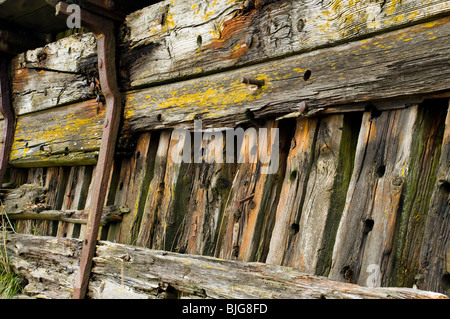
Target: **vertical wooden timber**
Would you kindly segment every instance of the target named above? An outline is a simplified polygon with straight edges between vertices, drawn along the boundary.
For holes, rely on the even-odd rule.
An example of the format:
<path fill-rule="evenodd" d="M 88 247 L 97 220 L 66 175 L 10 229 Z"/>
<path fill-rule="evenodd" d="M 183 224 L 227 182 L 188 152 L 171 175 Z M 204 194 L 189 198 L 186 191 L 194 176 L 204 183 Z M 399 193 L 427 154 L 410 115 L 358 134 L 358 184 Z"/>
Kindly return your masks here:
<path fill-rule="evenodd" d="M 272 264 L 284 264 L 286 251 L 293 237 L 298 233 L 299 227 L 299 209 L 304 195 L 303 191 L 306 187 L 309 169 L 311 165 L 314 145 L 317 138 L 316 133 L 320 123 L 318 118 L 299 118 L 297 121 L 294 135 L 292 139 L 289 154 L 287 158 L 287 165 L 280 197 L 278 205 L 274 228 L 272 234 L 269 251 L 266 262 Z"/>
<path fill-rule="evenodd" d="M 130 172 L 127 187 L 127 195 L 123 205 L 130 208 L 130 213 L 125 216 L 120 226 L 120 231 L 118 235 L 117 241 L 126 244 L 136 244 L 140 225 L 144 209 L 150 182 L 152 178 L 156 148 L 152 143 L 156 139 L 151 137 L 159 134 L 146 133 L 142 133 L 137 140 L 137 147 L 134 153 L 128 162 Z M 120 181 L 121 184 L 127 181 Z"/>
<path fill-rule="evenodd" d="M 0 188 L 2 187 L 3 179 L 6 173 L 14 136 L 15 118 L 15 114 L 11 102 L 11 96 L 9 75 L 10 73 L 9 63 L 10 59 L 0 54 L 0 112 L 3 117 L 3 128 L 0 149 Z"/>
<path fill-rule="evenodd" d="M 216 247 L 215 255 L 222 258 L 250 261 L 263 261 L 267 253 L 268 239 L 272 231 L 275 211 L 281 189 L 282 178 L 278 178 L 284 174 L 287 150 L 285 146 L 292 132 L 292 125 L 284 122 L 282 127 L 278 121 L 269 120 L 263 127 L 253 127 L 246 129 L 244 142 L 236 147 L 237 151 L 237 158 L 245 158 L 244 163 L 234 164 L 236 172 L 233 180 L 221 221 Z M 271 162 L 267 162 L 269 158 L 273 158 Z M 271 164 L 273 171 L 268 169 Z M 255 136 L 251 133 L 254 128 Z"/>
<path fill-rule="evenodd" d="M 202 140 L 202 149 L 204 152 L 201 163 L 194 163 L 193 168 L 191 189 L 189 191 L 189 199 L 188 208 L 186 212 L 174 246 L 180 252 L 213 256 L 220 222 L 231 185 L 230 177 L 232 173 L 234 165 L 225 163 L 224 155 L 225 139 L 223 138 L 220 149 L 209 149 L 209 141 L 205 139 Z M 217 133 L 223 135 L 224 130 Z"/>
<path fill-rule="evenodd" d="M 137 239 L 137 246 L 152 247 L 154 235 L 158 224 L 158 219 L 161 212 L 161 203 L 164 193 L 165 180 L 164 180 L 168 156 L 169 147 L 171 135 L 171 131 L 162 131 L 159 138 L 158 145 L 154 161 L 154 168 L 153 177 L 150 182 L 146 201 Z"/>
<path fill-rule="evenodd" d="M 428 100 L 421 104 L 418 111 L 418 118 L 415 124 L 411 153 L 410 166 L 407 170 L 406 179 L 402 199 L 401 213 L 399 216 L 397 233 L 392 248 L 391 260 L 383 273 L 381 284 L 387 286 L 413 287 L 418 278 L 420 258 L 420 252 L 424 239 L 427 243 L 429 238 L 424 237 L 426 221 L 430 212 L 430 203 L 436 181 L 436 177 L 439 170 L 439 165 L 448 104 L 447 99 L 443 100 Z"/>
<path fill-rule="evenodd" d="M 153 235 L 152 248 L 166 250 L 177 250 L 176 239 L 179 234 L 188 205 L 191 185 L 193 177 L 193 164 L 184 162 L 174 161 L 173 155 L 179 150 L 184 150 L 186 145 L 189 145 L 189 150 L 191 150 L 191 135 L 186 130 L 186 134 L 182 135 L 173 130 L 168 150 L 167 162 L 165 168 L 164 183 L 162 189 L 162 196 L 158 213 L 157 224 Z"/>
<path fill-rule="evenodd" d="M 448 296 L 450 293 L 450 105 L 449 103 L 445 124 L 445 129 L 436 181 L 434 187 L 426 222 L 420 254 L 420 261 L 417 285 L 420 289 L 424 289 L 446 293 Z"/>
<path fill-rule="evenodd" d="M 350 183 L 344 210 L 337 234 L 334 248 L 332 265 L 329 277 L 336 280 L 344 280 L 362 285 L 371 284 L 368 280 L 372 273 L 371 267 L 378 267 L 380 276 L 379 281 L 374 284 L 392 285 L 392 279 L 399 268 L 411 270 L 415 268 L 413 260 L 418 258 L 417 251 L 421 245 L 423 233 L 423 222 L 415 223 L 423 218 L 423 208 L 429 204 L 426 193 L 430 183 L 434 183 L 435 173 L 433 168 L 439 153 L 439 133 L 439 123 L 432 124 L 432 116 L 426 114 L 433 111 L 428 107 L 420 107 L 416 105 L 406 109 L 381 112 L 373 110 L 364 114 L 361 130 L 359 136 L 352 179 Z M 395 284 L 413 286 L 410 280 Z M 399 266 L 402 258 L 406 258 L 405 266 Z M 437 110 L 438 118 L 443 116 Z"/>
<path fill-rule="evenodd" d="M 325 274 L 328 270 L 328 265 L 336 231 L 342 208 L 342 201 L 346 193 L 350 174 L 354 151 L 354 143 L 351 137 L 359 128 L 358 116 L 336 115 L 318 119 L 298 119 L 296 132 L 292 141 L 285 178 L 284 187 L 278 206 L 278 215 L 273 234 L 267 262 L 277 264 L 292 266 L 304 272 Z M 296 198 L 291 198 L 295 195 L 288 193 L 295 193 Z"/>
<path fill-rule="evenodd" d="M 361 129 L 358 140 L 354 168 L 347 195 L 346 203 L 337 234 L 334 248 L 332 265 L 329 276 L 331 279 L 359 283 L 360 272 L 366 279 L 366 268 L 361 268 L 370 264 L 382 265 L 381 258 L 392 249 L 392 237 L 395 231 L 395 223 L 400 203 L 400 198 L 405 179 L 405 175 L 408 164 L 412 140 L 413 128 L 417 115 L 417 105 L 405 110 L 386 111 L 379 114 L 375 112 L 366 112 L 363 117 Z M 372 238 L 371 234 L 375 234 L 375 238 Z M 372 232 L 375 227 L 376 231 Z"/>

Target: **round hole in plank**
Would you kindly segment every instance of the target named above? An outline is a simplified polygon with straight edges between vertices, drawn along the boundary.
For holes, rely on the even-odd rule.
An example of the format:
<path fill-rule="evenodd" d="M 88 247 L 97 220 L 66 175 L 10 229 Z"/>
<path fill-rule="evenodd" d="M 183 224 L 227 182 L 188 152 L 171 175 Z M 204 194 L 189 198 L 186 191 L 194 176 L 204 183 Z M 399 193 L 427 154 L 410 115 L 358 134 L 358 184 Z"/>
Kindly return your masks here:
<path fill-rule="evenodd" d="M 202 45 L 202 36 L 200 35 L 198 35 L 197 39 L 197 43 L 198 47 L 201 47 Z"/>
<path fill-rule="evenodd" d="M 312 73 L 311 70 L 307 69 L 309 70 L 306 70 L 303 76 L 304 81 L 308 81 L 311 77 Z"/>
<path fill-rule="evenodd" d="M 384 176 L 386 170 L 386 166 L 383 164 L 379 166 L 378 166 L 376 170 L 376 174 L 378 178 L 380 178 Z"/>

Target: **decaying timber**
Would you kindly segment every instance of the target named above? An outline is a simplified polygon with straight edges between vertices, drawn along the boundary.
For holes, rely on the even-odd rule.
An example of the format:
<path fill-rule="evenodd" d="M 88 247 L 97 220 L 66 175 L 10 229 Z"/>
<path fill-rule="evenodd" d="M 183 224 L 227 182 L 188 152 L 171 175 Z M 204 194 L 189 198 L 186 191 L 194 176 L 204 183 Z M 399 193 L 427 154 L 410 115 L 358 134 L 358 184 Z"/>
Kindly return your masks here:
<path fill-rule="evenodd" d="M 290 113 L 298 115 L 299 104 L 306 102 L 308 107 L 306 114 L 321 110 L 325 112 L 361 111 L 371 103 L 381 110 L 393 108 L 422 101 L 424 94 L 449 90 L 447 58 L 450 54 L 449 38 L 450 30 L 449 17 L 387 33 L 368 39 L 319 50 L 284 59 L 190 80 L 132 91 L 123 94 L 125 99 L 124 121 L 121 134 L 128 136 L 140 131 L 169 128 L 189 124 L 194 118 L 203 120 L 205 126 L 229 126 L 255 118 L 277 117 Z M 92 112 L 77 116 L 69 124 L 64 114 L 68 106 L 55 107 L 61 104 L 50 96 L 46 101 L 54 107 L 32 115 L 54 118 L 52 134 L 66 143 L 72 142 L 71 134 L 75 132 L 86 132 L 86 145 L 65 145 L 49 152 L 37 137 L 45 137 L 46 127 L 37 125 L 25 126 L 27 115 L 19 117 L 17 134 L 25 136 L 15 140 L 11 161 L 16 166 L 36 166 L 43 162 L 64 164 L 66 159 L 77 160 L 79 164 L 90 164 L 95 160 L 87 151 L 99 149 L 99 141 L 94 131 L 100 130 L 104 114 L 101 106 L 92 101 Z M 241 83 L 242 76 L 266 81 L 262 87 Z M 404 100 L 392 103 L 388 98 Z M 83 86 L 89 87 L 86 75 Z M 77 83 L 77 79 L 72 77 L 72 83 Z M 81 116 L 85 121 L 76 120 Z M 64 76 L 77 76 L 64 73 Z"/>
<path fill-rule="evenodd" d="M 180 297 L 213 298 L 298 298 L 317 299 L 321 298 L 334 299 L 374 298 L 381 299 L 429 298 L 446 299 L 446 295 L 407 288 L 370 288 L 332 281 L 324 277 L 304 274 L 292 268 L 256 263 L 249 263 L 146 249 L 107 242 L 98 243 L 88 297 L 97 299 L 108 298 L 165 298 L 170 286 Z M 8 234 L 7 245 L 10 261 L 15 272 L 25 277 L 29 281 L 23 293 L 38 298 L 68 298 L 72 295 L 74 278 L 78 266 L 78 260 L 81 249 L 81 241 L 74 239 L 59 239 L 26 235 Z"/>
<path fill-rule="evenodd" d="M 58 237 L 54 239 L 11 235 L 9 248 L 19 273 L 30 271 L 26 294 L 45 297 L 70 297 L 82 240 L 86 238 L 86 220 L 90 206 L 104 207 L 98 235 L 89 239 L 96 253 L 89 297 L 165 298 L 175 293 L 188 297 L 313 297 L 414 298 L 421 291 L 396 288 L 367 289 L 360 286 L 406 287 L 450 294 L 450 243 L 449 194 L 450 2 L 437 0 L 371 1 L 230 0 L 166 1 L 158 2 L 128 15 L 95 5 L 93 11 L 110 16 L 120 29 L 117 40 L 117 78 L 112 85 L 118 84 L 124 113 L 120 123 L 111 124 L 102 94 L 109 89 L 98 78 L 105 66 L 96 54 L 102 40 L 91 33 L 77 34 L 15 56 L 11 64 L 12 102 L 18 119 L 11 153 L 8 189 L 0 191 L 6 198 L 4 207 L 18 233 Z M 277 170 L 271 174 L 263 173 L 264 163 L 247 161 L 255 151 L 224 140 L 224 150 L 229 146 L 247 162 L 218 161 L 221 151 L 209 155 L 209 140 L 201 140 L 201 162 L 176 162 L 172 155 L 181 146 L 196 152 L 192 130 L 181 139 L 175 128 L 194 128 L 194 120 L 202 120 L 202 134 L 211 129 L 224 134 L 233 130 L 278 129 L 279 144 L 259 135 L 257 151 L 278 152 Z M 119 133 L 118 144 L 101 137 L 103 128 L 113 125 Z M 106 170 L 99 157 L 100 147 L 110 150 Z M 47 260 L 36 260 L 43 251 L 56 253 Z M 99 184 L 106 199 L 98 201 Z M 44 250 L 29 244 L 33 239 Z M 130 208 L 123 215 L 122 206 Z"/>

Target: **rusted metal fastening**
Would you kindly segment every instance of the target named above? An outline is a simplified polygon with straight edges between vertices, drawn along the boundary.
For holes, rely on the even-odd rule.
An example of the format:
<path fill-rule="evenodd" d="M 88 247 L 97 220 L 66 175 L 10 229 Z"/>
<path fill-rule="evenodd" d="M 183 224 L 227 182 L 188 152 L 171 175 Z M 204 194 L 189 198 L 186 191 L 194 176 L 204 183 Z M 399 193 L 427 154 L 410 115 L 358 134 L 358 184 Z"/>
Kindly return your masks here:
<path fill-rule="evenodd" d="M 259 80 L 247 77 L 242 77 L 241 79 L 241 83 L 252 85 L 257 85 L 255 86 L 261 87 L 265 85 L 265 81 L 263 80 Z"/>
<path fill-rule="evenodd" d="M 97 38 L 99 77 L 101 88 L 106 104 L 105 120 L 94 182 L 94 186 L 92 190 L 92 199 L 89 217 L 87 222 L 85 239 L 83 245 L 78 274 L 75 281 L 73 299 L 83 299 L 86 295 L 92 263 L 92 260 L 95 253 L 100 223 L 108 185 L 118 133 L 120 121 L 122 114 L 122 106 L 119 88 L 117 83 L 116 68 L 116 56 L 115 21 L 108 12 L 107 7 L 98 5 L 94 13 L 81 8 L 80 11 L 80 19 L 81 25 L 96 34 Z M 65 18 L 69 17 L 72 13 L 68 8 L 68 4 L 64 2 L 59 2 L 56 6 L 56 15 Z M 100 103 L 100 94 L 96 97 Z"/>
<path fill-rule="evenodd" d="M 11 103 L 10 96 L 9 69 L 11 59 L 7 56 L 0 55 L 0 111 L 3 116 L 4 120 L 3 134 L 2 136 L 0 148 L 0 188 L 2 187 L 3 179 L 7 169 L 8 163 L 13 141 L 15 122 L 15 117 L 14 110 Z"/>

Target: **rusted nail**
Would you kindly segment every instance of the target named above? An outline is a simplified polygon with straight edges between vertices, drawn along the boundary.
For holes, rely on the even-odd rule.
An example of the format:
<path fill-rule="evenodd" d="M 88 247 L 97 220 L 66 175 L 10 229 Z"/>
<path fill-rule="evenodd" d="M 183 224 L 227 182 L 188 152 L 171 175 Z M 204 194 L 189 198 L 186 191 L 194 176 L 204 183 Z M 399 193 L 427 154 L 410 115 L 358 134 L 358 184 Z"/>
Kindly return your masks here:
<path fill-rule="evenodd" d="M 235 200 L 236 205 L 238 206 L 250 200 L 252 200 L 255 194 L 254 193 L 244 198 L 239 200 Z"/>
<path fill-rule="evenodd" d="M 158 16 L 157 21 L 159 25 L 163 25 L 164 23 L 165 15 L 164 13 L 160 13 Z"/>
<path fill-rule="evenodd" d="M 245 10 L 250 10 L 255 8 L 255 4 L 254 2 L 256 1 L 252 0 L 247 0 L 244 2 L 244 6 L 243 6 Z"/>
<path fill-rule="evenodd" d="M 246 36 L 245 43 L 248 48 L 251 48 L 253 41 L 253 36 L 252 34 L 249 34 Z"/>
<path fill-rule="evenodd" d="M 242 83 L 246 84 L 250 84 L 260 86 L 258 87 L 264 86 L 265 82 L 264 80 L 259 80 L 246 77 L 242 77 L 241 80 Z"/>

